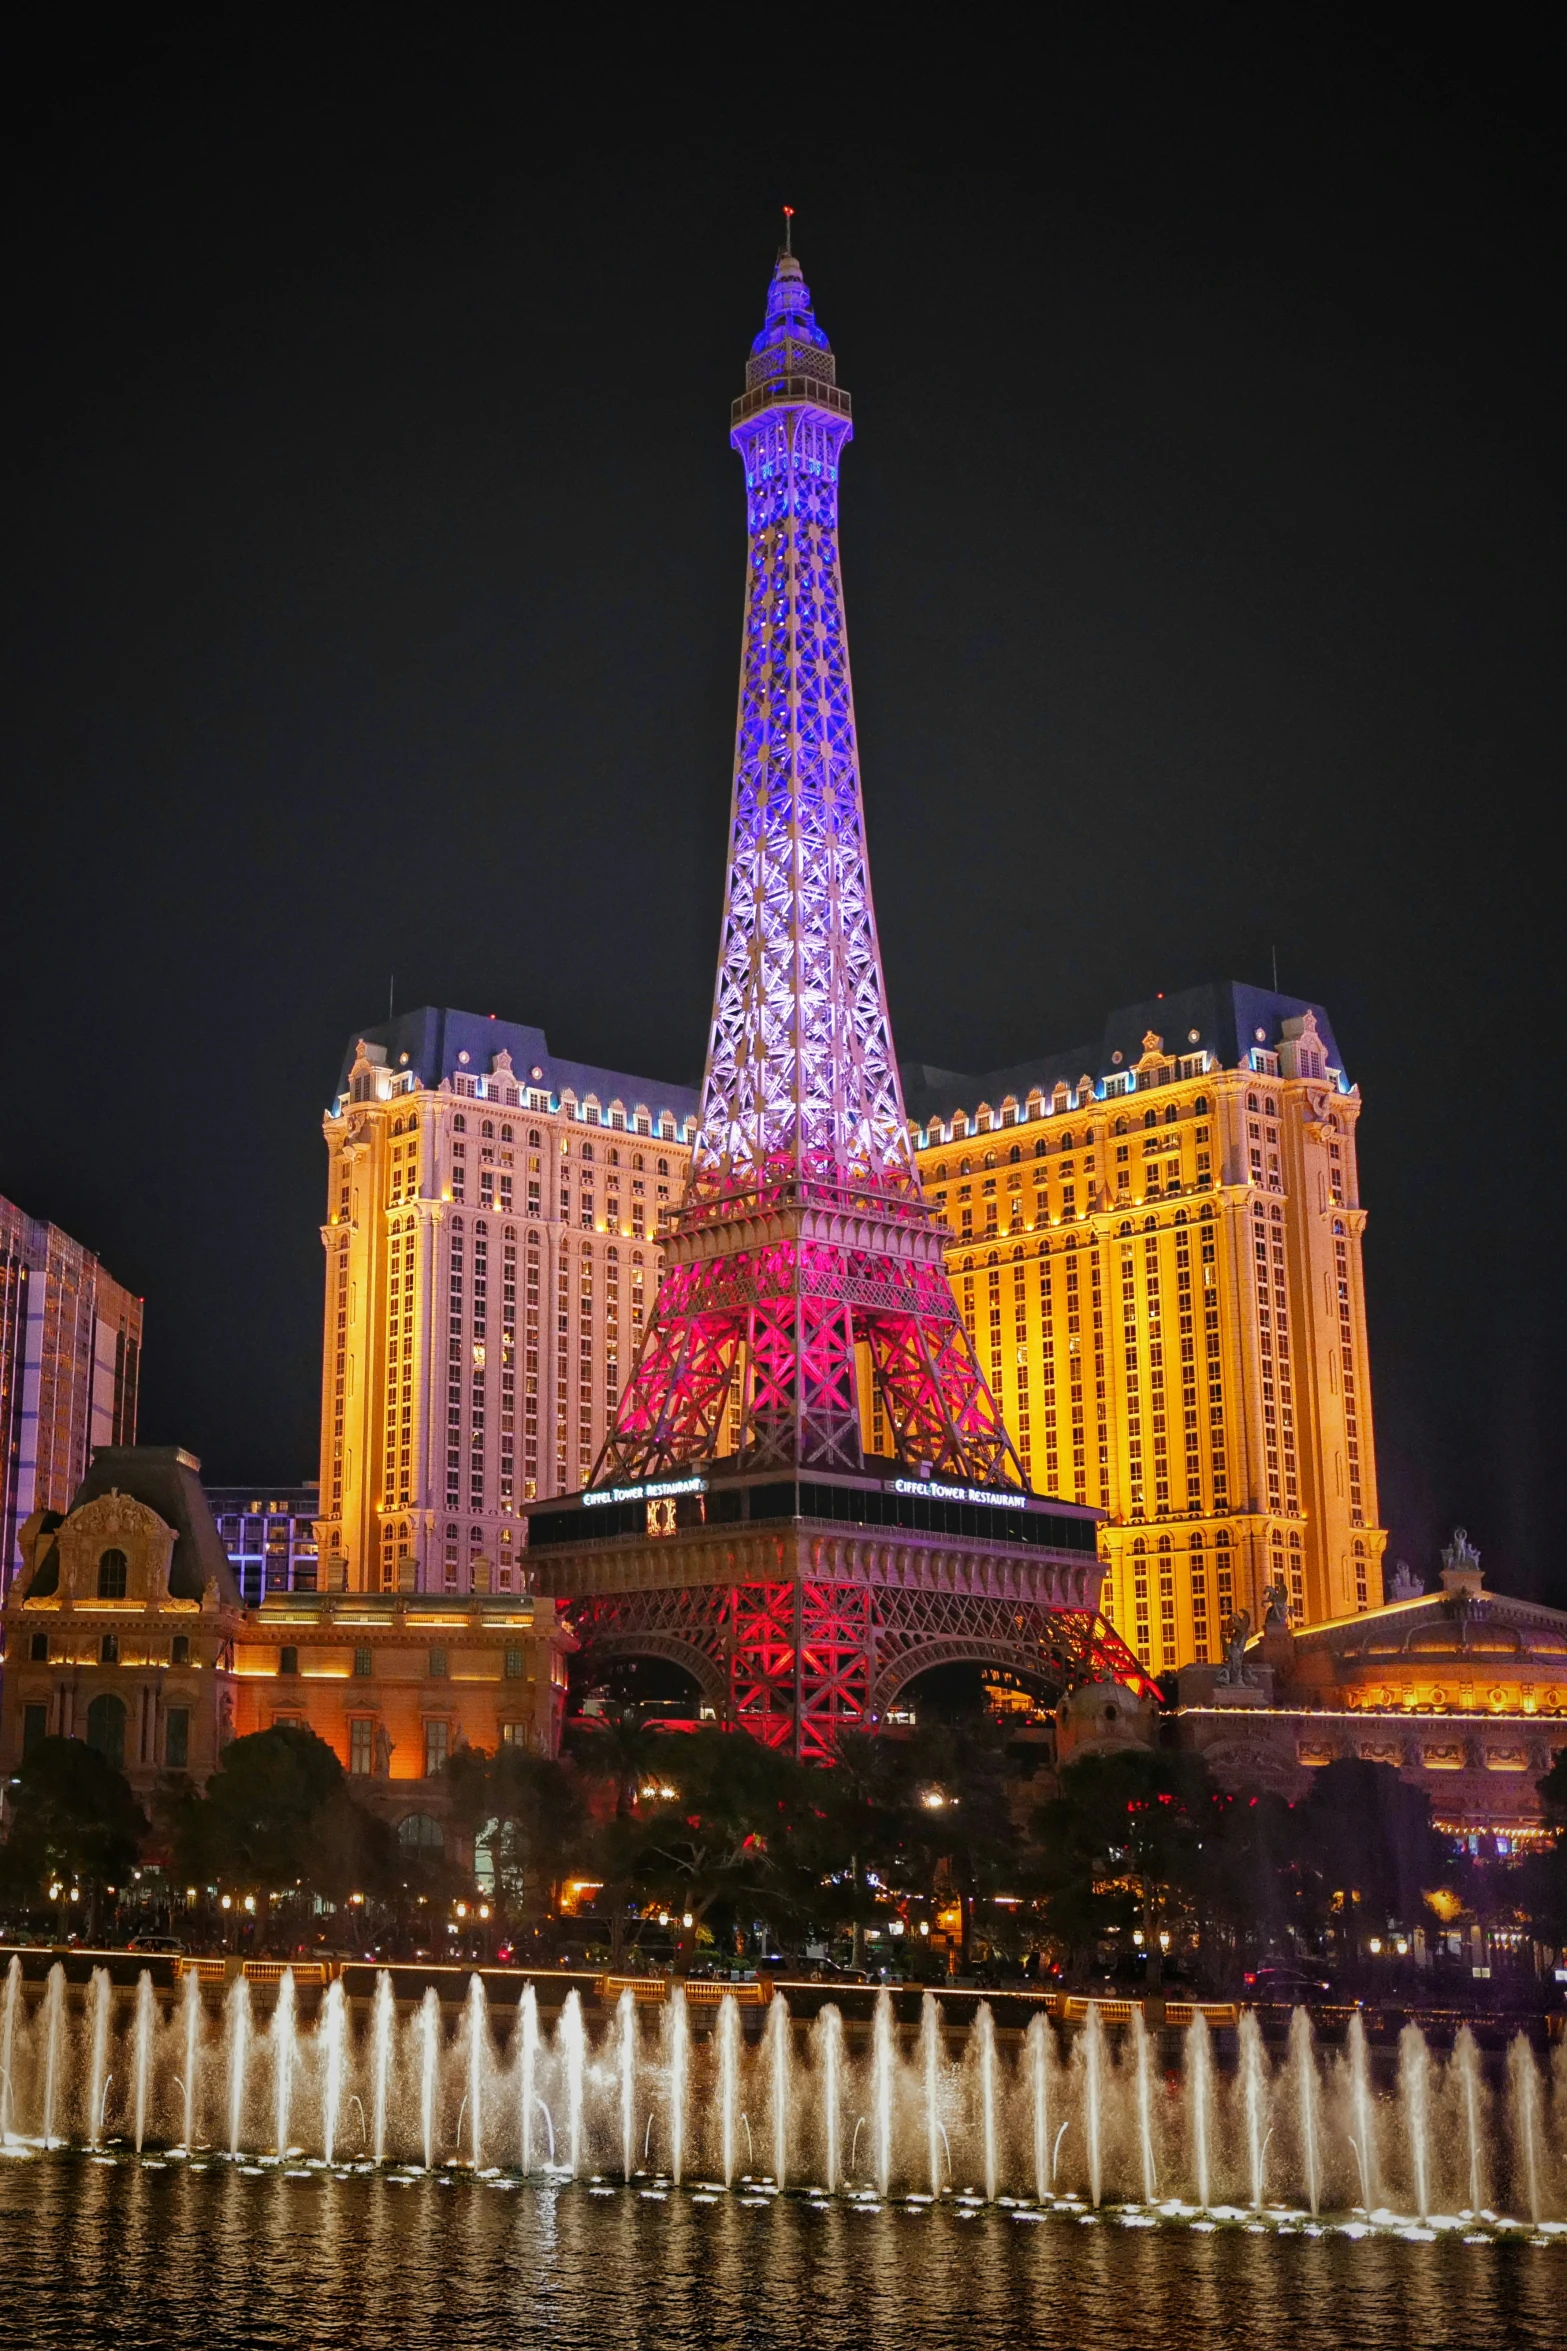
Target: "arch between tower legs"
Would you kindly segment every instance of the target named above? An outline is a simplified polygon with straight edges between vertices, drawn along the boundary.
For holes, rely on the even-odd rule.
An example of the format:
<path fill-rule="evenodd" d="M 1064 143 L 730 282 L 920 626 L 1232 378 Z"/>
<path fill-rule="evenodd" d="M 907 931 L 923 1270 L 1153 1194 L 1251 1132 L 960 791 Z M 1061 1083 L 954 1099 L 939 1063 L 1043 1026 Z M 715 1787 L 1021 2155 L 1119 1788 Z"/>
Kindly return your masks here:
<path fill-rule="evenodd" d="M 830 1761 L 840 1732 L 882 1722 L 902 1689 L 937 1664 L 970 1663 L 1012 1673 L 1049 1688 L 1120 1669 L 1114 1637 L 1091 1611 L 1049 1609 L 1027 1601 L 937 1588 L 911 1589 L 831 1573 L 826 1546 L 814 1547 L 815 1557 L 804 1573 L 743 1582 L 630 1591 L 579 1602 L 575 1620 L 586 1645 L 597 1658 L 656 1657 L 683 1667 L 724 1721 L 806 1761 Z"/>

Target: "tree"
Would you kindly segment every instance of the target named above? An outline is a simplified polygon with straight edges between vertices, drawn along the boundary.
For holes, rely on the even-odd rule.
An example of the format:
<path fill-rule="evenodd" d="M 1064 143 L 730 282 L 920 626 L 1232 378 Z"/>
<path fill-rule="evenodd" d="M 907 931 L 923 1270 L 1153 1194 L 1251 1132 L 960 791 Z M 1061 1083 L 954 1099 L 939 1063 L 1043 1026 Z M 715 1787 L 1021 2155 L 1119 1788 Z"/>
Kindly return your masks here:
<path fill-rule="evenodd" d="M 796 1832 L 810 1803 L 812 1777 L 803 1766 L 741 1733 L 712 1729 L 666 1738 L 661 1746 L 659 1793 L 639 1798 L 634 1816 L 610 1824 L 628 1881 L 648 1895 L 662 1898 L 683 1923 L 677 1940 L 679 1964 L 686 1965 L 700 1926 L 717 1905 L 778 1920 L 808 1915 L 816 1888 L 805 1867 Z"/>
<path fill-rule="evenodd" d="M 354 1800 L 334 1750 L 307 1728 L 279 1725 L 231 1742 L 203 1795 L 185 1808 L 178 1822 L 176 1850 L 180 1868 L 192 1879 L 237 1882 L 261 1892 L 277 1893 L 299 1887 L 340 1902 L 351 1891 L 376 1891 L 390 1884 L 395 1858 L 394 1840 L 388 1827 Z"/>
<path fill-rule="evenodd" d="M 548 1909 L 554 1889 L 583 1844 L 586 1824 L 585 1808 L 569 1774 L 558 1761 L 515 1745 L 503 1745 L 493 1754 L 464 1747 L 448 1760 L 443 1776 L 448 1790 L 453 1824 L 474 1840 L 486 1843 L 494 1869 L 497 1906 L 522 1917 Z"/>
<path fill-rule="evenodd" d="M 1411 1926 L 1423 1916 L 1425 1890 L 1438 1884 L 1450 1868 L 1440 1839 L 1432 1828 L 1429 1797 L 1403 1780 L 1394 1765 L 1340 1757 L 1317 1772 L 1306 1800 L 1292 1809 L 1294 1865 L 1301 1874 L 1307 1909 L 1315 1911 L 1317 1924 L 1341 1918 L 1353 1952 L 1357 1917 L 1378 1933 L 1393 1922 Z"/>
<path fill-rule="evenodd" d="M 97 1934 L 100 1900 L 105 1887 L 117 1886 L 133 1868 L 147 1823 L 122 1772 L 103 1753 L 79 1740 L 50 1736 L 38 1742 L 25 1759 L 10 1804 L 10 1828 L 5 1850 L 5 1873 L 20 1894 L 36 1898 L 55 1877 L 68 1878 L 88 1890 L 90 1935 Z"/>
<path fill-rule="evenodd" d="M 591 1807 L 604 1821 L 595 1842 L 595 1860 L 603 1879 L 604 1897 L 610 1921 L 612 1965 L 618 1969 L 623 1957 L 627 1905 L 630 1898 L 632 1856 L 636 1840 L 631 1826 L 642 1787 L 657 1783 L 661 1760 L 669 1751 L 670 1735 L 649 1730 L 635 1706 L 617 1706 L 567 1725 L 568 1751 L 598 1799 Z"/>
<path fill-rule="evenodd" d="M 1199 1756 L 1138 1748 L 1082 1759 L 1062 1771 L 1059 1794 L 1039 1809 L 1033 1827 L 1039 1848 L 1035 1879 L 1050 1930 L 1079 1970 L 1088 1965 L 1099 1939 L 1140 1919 L 1154 1983 L 1160 1979 L 1161 1933 L 1174 1921 L 1195 1921 L 1220 1830 L 1224 1804 Z"/>

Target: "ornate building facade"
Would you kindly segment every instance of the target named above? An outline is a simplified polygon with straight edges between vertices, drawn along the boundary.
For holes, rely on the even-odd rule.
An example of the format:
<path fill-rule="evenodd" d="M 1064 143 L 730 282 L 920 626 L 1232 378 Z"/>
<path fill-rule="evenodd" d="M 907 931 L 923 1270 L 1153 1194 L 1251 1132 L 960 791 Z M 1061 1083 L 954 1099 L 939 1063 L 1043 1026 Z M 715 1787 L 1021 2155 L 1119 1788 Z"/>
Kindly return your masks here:
<path fill-rule="evenodd" d="M 1098 1042 L 972 1080 L 924 1067 L 904 1069 L 924 1182 L 953 1235 L 955 1284 L 967 1323 L 1036 1488 L 1104 1510 L 1105 1611 L 1151 1672 L 1217 1658 L 1225 1621 L 1238 1610 L 1260 1623 L 1265 1590 L 1282 1579 L 1297 1624 L 1340 1618 L 1379 1604 L 1384 1533 L 1378 1519 L 1356 1142 L 1360 1106 L 1322 1006 L 1232 983 L 1194 989 L 1117 1011 Z"/>
<path fill-rule="evenodd" d="M 0 1199 L 0 1591 L 20 1567 L 19 1532 L 34 1510 L 64 1511 L 84 1475 L 95 1444 L 134 1442 L 142 1333 L 142 1302 L 109 1276 L 92 1252 L 55 1226 Z"/>
<path fill-rule="evenodd" d="M 522 1502 L 582 1483 L 609 1428 L 660 1277 L 660 1234 L 683 1190 L 696 1100 L 693 1091 L 559 1059 L 538 1028 L 426 1007 L 351 1039 L 324 1127 L 328 1153 L 319 1522 L 320 1588 L 364 1592 L 518 1593 Z"/>
<path fill-rule="evenodd" d="M 427 1850 L 441 1844 L 446 1800 L 437 1774 L 456 1746 L 516 1743 L 550 1754 L 558 1743 L 572 1640 L 553 1603 L 524 1596 L 273 1592 L 254 1607 L 245 1603 L 199 1480 L 199 1462 L 179 1448 L 100 1447 L 68 1513 L 34 1513 L 22 1534 L 23 1566 L 4 1604 L 5 1670 L 0 1690 L 0 1777 L 11 1778 L 39 1738 L 82 1738 L 122 1769 L 145 1807 L 173 1774 L 204 1784 L 231 1738 L 282 1724 L 307 1727 L 326 1740 L 368 1801 L 390 1818 L 408 1843 Z"/>

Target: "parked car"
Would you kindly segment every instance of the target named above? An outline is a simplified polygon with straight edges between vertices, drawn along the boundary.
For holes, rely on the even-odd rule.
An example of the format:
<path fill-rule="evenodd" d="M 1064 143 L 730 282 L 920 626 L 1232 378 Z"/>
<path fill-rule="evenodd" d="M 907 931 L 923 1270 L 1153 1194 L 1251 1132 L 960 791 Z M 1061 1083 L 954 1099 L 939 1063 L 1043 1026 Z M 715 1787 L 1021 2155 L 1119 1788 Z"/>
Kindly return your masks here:
<path fill-rule="evenodd" d="M 127 1946 L 130 1951 L 142 1954 L 176 1957 L 185 1956 L 187 1946 L 180 1938 L 166 1935 L 150 1934 L 132 1937 Z"/>
<path fill-rule="evenodd" d="M 1264 1965 L 1246 1972 L 1243 1979 L 1246 1990 L 1254 2000 L 1261 2002 L 1273 2001 L 1300 2004 L 1329 1995 L 1334 1990 L 1330 1980 L 1317 1972 L 1295 1964 L 1281 1963 Z"/>

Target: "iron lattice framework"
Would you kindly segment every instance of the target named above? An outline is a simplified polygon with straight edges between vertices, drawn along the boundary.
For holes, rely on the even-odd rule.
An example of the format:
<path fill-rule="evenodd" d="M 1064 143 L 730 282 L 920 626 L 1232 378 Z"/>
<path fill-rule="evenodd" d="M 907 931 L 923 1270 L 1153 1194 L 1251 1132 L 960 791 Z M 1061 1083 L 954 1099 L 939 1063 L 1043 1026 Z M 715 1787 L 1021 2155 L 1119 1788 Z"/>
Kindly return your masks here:
<path fill-rule="evenodd" d="M 700 1123 L 685 1197 L 666 1244 L 666 1272 L 645 1341 L 594 1475 L 594 1485 L 663 1476 L 731 1452 L 743 1467 L 862 1467 L 862 1375 L 869 1368 L 899 1461 L 987 1487 L 1023 1485 L 1022 1469 L 962 1322 L 945 1269 L 944 1234 L 920 1192 L 893 1049 L 869 880 L 838 543 L 837 486 L 851 411 L 794 255 L 781 253 L 730 435 L 747 473 L 749 556 L 726 899 Z"/>
<path fill-rule="evenodd" d="M 579 1602 L 573 1620 L 601 1664 L 617 1657 L 660 1658 L 681 1667 L 696 1683 L 703 1701 L 736 1727 L 809 1761 L 830 1762 L 841 1730 L 881 1723 L 908 1682 L 932 1667 L 962 1661 L 1023 1678 L 1050 1695 L 1084 1680 L 1125 1680 L 1138 1689 L 1153 1689 L 1120 1639 L 1093 1607 L 1062 1607 L 974 1592 L 888 1588 L 842 1576 L 778 1575 L 725 1584 L 654 1587 Z"/>

